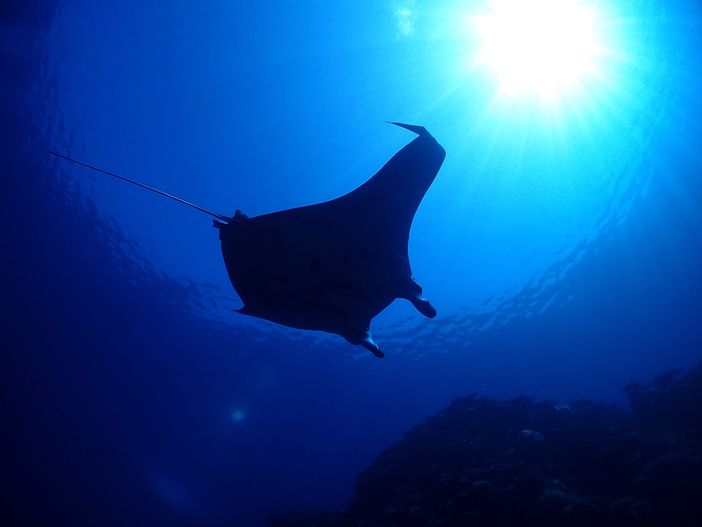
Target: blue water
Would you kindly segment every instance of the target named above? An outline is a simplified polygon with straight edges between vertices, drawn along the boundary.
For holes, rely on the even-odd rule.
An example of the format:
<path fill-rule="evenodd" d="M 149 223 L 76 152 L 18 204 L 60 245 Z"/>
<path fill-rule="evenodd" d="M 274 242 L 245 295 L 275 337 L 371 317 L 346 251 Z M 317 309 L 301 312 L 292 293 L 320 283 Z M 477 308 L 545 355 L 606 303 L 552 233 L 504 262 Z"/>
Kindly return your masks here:
<path fill-rule="evenodd" d="M 494 78 L 467 65 L 474 41 L 457 20 L 479 4 L 455 1 L 206 3 L 131 1 L 4 2 L 0 8 L 0 150 L 2 157 L 3 436 L 2 509 L 12 524 L 133 525 L 264 525 L 269 514 L 296 510 L 342 508 L 351 496 L 356 475 L 402 433 L 458 396 L 473 392 L 501 397 L 523 394 L 562 401 L 583 397 L 622 403 L 621 387 L 632 378 L 646 379 L 666 369 L 691 367 L 702 359 L 702 7 L 693 1 L 617 0 L 597 3 L 612 16 L 606 77 L 554 108 L 527 99 L 496 100 Z M 384 122 L 389 120 L 424 124 L 446 149 L 448 158 L 416 215 L 409 247 L 414 273 L 440 314 L 434 321 L 421 318 L 408 303 L 398 302 L 375 320 L 372 329 L 387 358 L 382 361 L 334 336 L 288 329 L 231 313 L 240 303 L 227 279 L 216 233 L 206 216 L 127 185 L 52 158 L 45 152 L 54 149 L 150 184 L 227 215 L 239 208 L 252 215 L 331 199 L 360 185 L 412 137 Z"/>

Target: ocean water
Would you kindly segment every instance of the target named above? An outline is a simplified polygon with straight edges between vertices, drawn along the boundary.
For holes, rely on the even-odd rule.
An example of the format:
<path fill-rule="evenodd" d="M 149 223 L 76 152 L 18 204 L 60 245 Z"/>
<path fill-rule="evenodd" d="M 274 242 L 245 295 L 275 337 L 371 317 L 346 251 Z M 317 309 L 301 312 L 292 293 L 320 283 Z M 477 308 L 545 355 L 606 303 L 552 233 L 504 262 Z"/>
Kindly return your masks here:
<path fill-rule="evenodd" d="M 501 94 L 496 78 L 474 61 L 476 38 L 465 20 L 490 4 L 481 1 L 293 2 L 8 1 L 0 3 L 0 136 L 2 199 L 2 514 L 13 525 L 264 525 L 270 515 L 298 510 L 343 508 L 351 497 L 356 475 L 404 432 L 460 395 L 525 396 L 563 401 L 584 398 L 624 404 L 622 387 L 632 379 L 647 379 L 669 368 L 688 368 L 702 361 L 702 6 L 695 1 L 617 0 L 596 2 L 606 35 L 597 74 L 558 100 Z M 382 361 L 334 336 L 290 329 L 232 313 L 241 303 L 227 280 L 216 232 L 206 216 L 102 175 L 66 163 L 47 154 L 53 149 L 157 187 L 226 215 L 238 209 L 254 215 L 331 199 L 359 186 L 413 137 L 385 120 L 425 125 L 447 151 L 446 161 L 415 217 L 409 247 L 414 274 L 440 316 L 425 320 L 400 300 L 373 321 L 372 331 L 387 356 Z"/>

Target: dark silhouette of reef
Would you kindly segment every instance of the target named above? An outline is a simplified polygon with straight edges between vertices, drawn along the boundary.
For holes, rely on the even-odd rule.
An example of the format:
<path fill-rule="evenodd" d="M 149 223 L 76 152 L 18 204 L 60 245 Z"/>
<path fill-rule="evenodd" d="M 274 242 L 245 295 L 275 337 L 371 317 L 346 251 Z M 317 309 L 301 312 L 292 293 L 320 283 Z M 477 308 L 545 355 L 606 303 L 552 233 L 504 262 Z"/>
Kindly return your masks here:
<path fill-rule="evenodd" d="M 302 513 L 272 518 L 271 527 L 512 526 L 702 526 L 702 365 L 685 374 L 672 370 L 647 383 L 630 383 L 625 389 L 631 409 L 583 400 L 565 405 L 522 398 L 506 401 L 474 396 L 455 399 L 448 407 L 407 433 L 402 440 L 381 454 L 359 478 L 351 505 L 344 513 Z"/>

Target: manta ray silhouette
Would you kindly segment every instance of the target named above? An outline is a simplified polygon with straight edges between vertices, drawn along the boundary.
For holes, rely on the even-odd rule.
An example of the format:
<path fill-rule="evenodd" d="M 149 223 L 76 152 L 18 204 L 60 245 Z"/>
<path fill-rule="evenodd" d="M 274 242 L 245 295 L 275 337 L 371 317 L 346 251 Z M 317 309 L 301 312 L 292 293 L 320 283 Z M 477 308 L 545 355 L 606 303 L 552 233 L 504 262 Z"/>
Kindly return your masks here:
<path fill-rule="evenodd" d="M 399 123 L 391 123 L 416 133 L 417 137 L 397 153 L 368 181 L 348 194 L 327 202 L 272 213 L 250 218 L 238 210 L 230 217 L 215 213 L 154 188 L 52 151 L 53 155 L 124 180 L 188 205 L 215 217 L 214 226 L 219 229 L 223 257 L 231 283 L 245 305 L 237 312 L 295 328 L 323 331 L 340 335 L 353 344 L 364 346 L 379 358 L 385 356 L 370 335 L 370 321 L 397 298 L 408 299 L 420 313 L 431 318 L 437 314 L 435 308 L 421 296 L 422 289 L 412 276 L 408 253 L 409 232 L 416 210 L 443 163 L 445 151 L 424 127 Z"/>

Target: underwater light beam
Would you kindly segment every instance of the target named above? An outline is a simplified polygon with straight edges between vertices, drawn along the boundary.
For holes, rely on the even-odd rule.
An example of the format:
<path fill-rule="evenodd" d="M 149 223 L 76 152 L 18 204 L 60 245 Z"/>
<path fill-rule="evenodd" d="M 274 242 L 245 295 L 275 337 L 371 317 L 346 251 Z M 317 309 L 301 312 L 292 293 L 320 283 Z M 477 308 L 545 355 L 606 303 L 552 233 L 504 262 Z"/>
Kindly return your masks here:
<path fill-rule="evenodd" d="M 473 63 L 492 72 L 498 83 L 500 94 L 508 96 L 533 95 L 548 101 L 558 99 L 571 89 L 575 89 L 589 77 L 596 77 L 601 74 L 598 61 L 603 52 L 602 25 L 602 16 L 594 4 L 580 0 L 491 0 L 483 11 L 467 17 L 468 26 L 477 38 L 478 45 L 473 58 Z"/>

